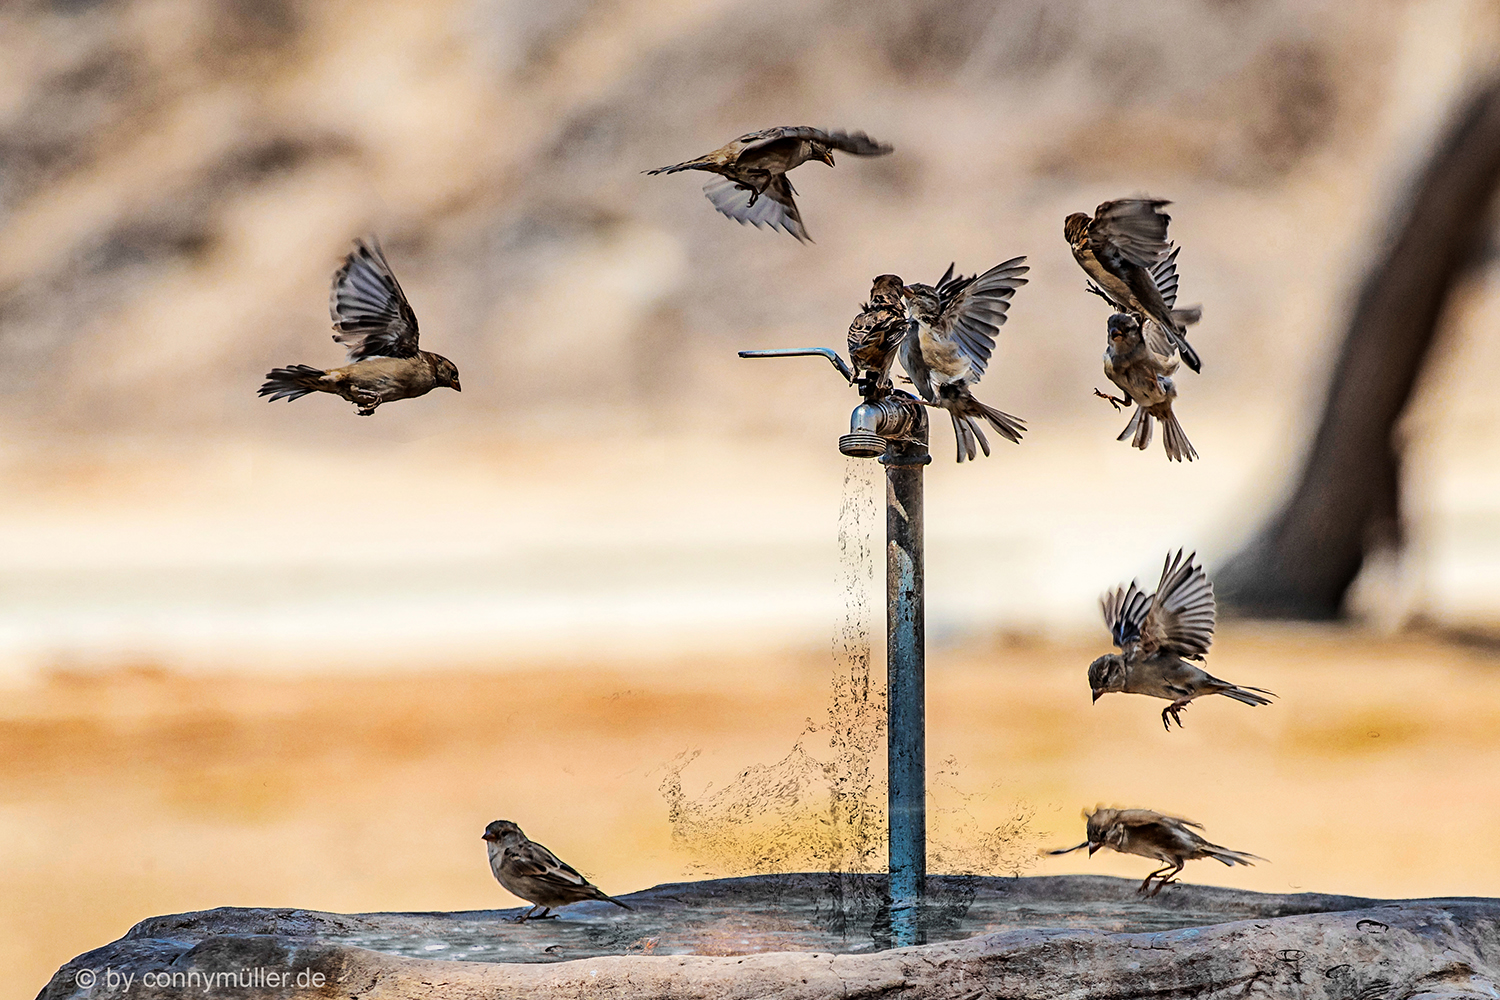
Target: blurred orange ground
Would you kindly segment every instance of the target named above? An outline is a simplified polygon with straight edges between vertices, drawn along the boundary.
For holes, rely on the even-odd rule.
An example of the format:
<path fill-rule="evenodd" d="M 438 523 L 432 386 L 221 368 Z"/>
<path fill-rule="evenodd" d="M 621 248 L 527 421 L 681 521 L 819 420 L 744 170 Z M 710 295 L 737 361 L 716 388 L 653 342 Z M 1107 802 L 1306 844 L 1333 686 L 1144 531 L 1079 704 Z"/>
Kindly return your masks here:
<path fill-rule="evenodd" d="M 171 674 L 145 667 L 97 675 L 59 674 L 11 693 L 0 710 L 0 894 L 0 985 L 7 996 L 32 996 L 62 961 L 116 937 L 145 915 L 224 905 L 296 906 L 339 911 L 459 909 L 515 905 L 490 877 L 479 834 L 486 821 L 507 816 L 615 893 L 682 878 L 700 858 L 673 843 L 660 788 L 666 762 L 688 748 L 703 752 L 684 774 L 690 795 L 785 754 L 828 702 L 828 657 L 793 654 L 756 660 L 702 659 L 632 668 L 580 663 L 458 664 L 417 674 L 338 678 Z M 1090 706 L 1082 669 L 1098 649 L 1016 641 L 937 649 L 929 654 L 930 761 L 958 758 L 958 785 L 988 792 L 973 808 L 994 825 L 1027 804 L 1037 847 L 1068 846 L 1081 840 L 1080 807 L 1100 803 L 1150 806 L 1203 821 L 1210 839 L 1272 860 L 1250 869 L 1195 863 L 1190 879 L 1268 891 L 1315 890 L 1385 896 L 1500 894 L 1500 803 L 1500 654 L 1419 636 L 1385 640 L 1336 628 L 1227 628 L 1209 663 L 1215 674 L 1278 691 L 1277 705 L 1253 710 L 1222 699 L 1192 705 L 1183 731 L 1163 732 L 1156 702 L 1116 695 Z M 1147 862 L 1103 854 L 1038 860 L 1032 874 L 1086 871 L 1142 876 Z"/>

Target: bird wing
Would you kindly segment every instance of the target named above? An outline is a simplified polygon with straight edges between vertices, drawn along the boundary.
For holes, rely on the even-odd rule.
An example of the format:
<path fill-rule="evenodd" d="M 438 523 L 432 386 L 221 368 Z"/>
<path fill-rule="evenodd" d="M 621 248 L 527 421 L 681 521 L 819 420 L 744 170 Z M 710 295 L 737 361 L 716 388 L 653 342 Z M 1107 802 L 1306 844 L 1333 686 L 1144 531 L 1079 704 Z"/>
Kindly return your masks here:
<path fill-rule="evenodd" d="M 563 862 L 544 846 L 529 841 L 506 852 L 516 873 L 542 882 L 562 887 L 579 888 L 590 885 L 587 879 L 570 866 Z"/>
<path fill-rule="evenodd" d="M 893 147 L 872 139 L 863 132 L 826 131 L 818 128 L 805 126 L 781 126 L 767 129 L 745 135 L 736 141 L 741 155 L 746 152 L 762 150 L 776 142 L 814 140 L 835 149 L 857 155 L 884 155 L 892 152 Z"/>
<path fill-rule="evenodd" d="M 1162 649 L 1193 659 L 1201 659 L 1210 647 L 1215 623 L 1215 604 L 1212 585 L 1201 567 L 1195 564 L 1195 554 L 1184 556 L 1181 550 L 1165 559 L 1163 574 L 1141 629 L 1142 650 L 1149 653 Z"/>
<path fill-rule="evenodd" d="M 1164 303 L 1169 310 L 1175 307 L 1177 297 L 1179 280 L 1176 267 L 1177 256 L 1180 251 L 1180 247 L 1171 247 L 1170 252 L 1148 270 Z"/>
<path fill-rule="evenodd" d="M 811 242 L 800 217 L 794 198 L 794 189 L 784 175 L 778 175 L 770 183 L 763 194 L 751 204 L 752 192 L 726 178 L 717 176 L 704 185 L 704 193 L 720 213 L 743 224 L 748 223 L 760 227 L 780 228 L 801 241 Z"/>
<path fill-rule="evenodd" d="M 1101 599 L 1101 608 L 1105 622 L 1115 645 L 1123 650 L 1140 639 L 1142 626 L 1148 612 L 1150 599 L 1133 580 L 1127 588 L 1118 587 L 1106 593 Z"/>
<path fill-rule="evenodd" d="M 1110 245 L 1129 262 L 1144 268 L 1153 268 L 1169 253 L 1170 245 L 1167 241 L 1167 227 L 1171 217 L 1158 210 L 1171 202 L 1158 199 L 1122 199 L 1102 203 L 1097 208 L 1090 230 L 1090 244 L 1096 253 L 1102 253 Z"/>
<path fill-rule="evenodd" d="M 368 243 L 356 239 L 355 249 L 334 276 L 330 296 L 330 313 L 337 332 L 332 339 L 346 346 L 351 363 L 372 356 L 411 357 L 417 353 L 419 336 L 417 320 L 377 242 Z"/>
<path fill-rule="evenodd" d="M 1008 308 L 1016 289 L 1028 281 L 1022 276 L 1029 271 L 1024 256 L 1004 261 L 977 277 L 954 276 L 952 264 L 937 285 L 940 312 L 934 326 L 934 333 L 954 343 L 973 371 L 967 380 L 971 385 L 977 383 L 984 373 L 995 346 L 995 336 L 1006 321 Z"/>
<path fill-rule="evenodd" d="M 1183 818 L 1160 813 L 1146 809 L 1125 809 L 1118 812 L 1116 821 L 1128 827 L 1136 828 L 1179 825 L 1203 830 L 1202 824 Z"/>

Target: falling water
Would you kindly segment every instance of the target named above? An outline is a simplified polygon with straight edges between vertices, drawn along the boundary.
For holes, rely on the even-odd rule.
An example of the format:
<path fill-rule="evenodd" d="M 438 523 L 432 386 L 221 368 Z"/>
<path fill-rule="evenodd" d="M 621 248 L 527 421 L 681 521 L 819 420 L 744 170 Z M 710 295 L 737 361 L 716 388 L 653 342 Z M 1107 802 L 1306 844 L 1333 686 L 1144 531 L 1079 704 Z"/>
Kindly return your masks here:
<path fill-rule="evenodd" d="M 810 720 L 800 739 L 780 761 L 746 768 L 724 787 L 688 797 L 681 776 L 698 754 L 688 751 L 667 763 L 660 789 L 668 804 L 674 840 L 694 858 L 692 869 L 709 877 L 801 871 L 828 872 L 826 903 L 819 910 L 825 929 L 842 935 L 879 927 L 881 902 L 865 874 L 884 871 L 887 828 L 884 756 L 886 720 L 885 687 L 875 669 L 872 639 L 884 617 L 883 586 L 883 477 L 880 463 L 847 457 L 839 516 L 837 585 L 843 596 L 843 609 L 832 644 L 833 669 L 829 702 L 822 722 Z M 961 874 L 1016 874 L 1028 867 L 1035 850 L 1029 834 L 1030 809 L 1019 805 L 999 828 L 981 829 L 970 807 L 989 798 L 989 792 L 964 792 L 957 783 L 958 763 L 951 757 L 937 771 L 929 791 L 929 846 L 933 870 Z M 960 886 L 944 891 L 954 899 L 930 899 L 935 912 L 949 910 L 961 917 L 971 895 Z"/>

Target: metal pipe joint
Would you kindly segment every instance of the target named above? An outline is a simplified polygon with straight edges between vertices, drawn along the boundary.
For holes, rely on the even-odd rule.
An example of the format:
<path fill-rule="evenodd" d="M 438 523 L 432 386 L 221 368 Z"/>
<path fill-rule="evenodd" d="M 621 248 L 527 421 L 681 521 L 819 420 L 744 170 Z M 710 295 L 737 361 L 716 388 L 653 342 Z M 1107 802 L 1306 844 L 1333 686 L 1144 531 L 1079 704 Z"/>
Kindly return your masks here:
<path fill-rule="evenodd" d="M 909 396 L 892 394 L 864 401 L 853 409 L 850 420 L 850 432 L 839 439 L 839 450 L 850 457 L 873 458 L 885 455 L 891 441 L 910 440 L 916 436 L 927 420 L 922 405 Z"/>

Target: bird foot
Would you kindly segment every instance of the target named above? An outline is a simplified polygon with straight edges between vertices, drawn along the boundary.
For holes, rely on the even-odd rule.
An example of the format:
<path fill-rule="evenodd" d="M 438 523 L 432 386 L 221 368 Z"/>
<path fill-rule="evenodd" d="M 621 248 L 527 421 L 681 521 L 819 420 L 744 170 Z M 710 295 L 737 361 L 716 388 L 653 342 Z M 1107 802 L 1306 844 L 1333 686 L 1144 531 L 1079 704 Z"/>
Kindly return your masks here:
<path fill-rule="evenodd" d="M 1129 400 L 1115 397 L 1100 390 L 1096 387 L 1093 392 L 1096 397 L 1109 401 L 1114 408 L 1118 413 L 1122 406 L 1129 404 Z"/>
<path fill-rule="evenodd" d="M 1190 703 L 1191 698 L 1175 701 L 1162 711 L 1162 719 L 1166 730 L 1170 732 L 1172 722 L 1176 723 L 1179 729 L 1183 727 L 1180 718 L 1180 712 L 1186 709 Z"/>

